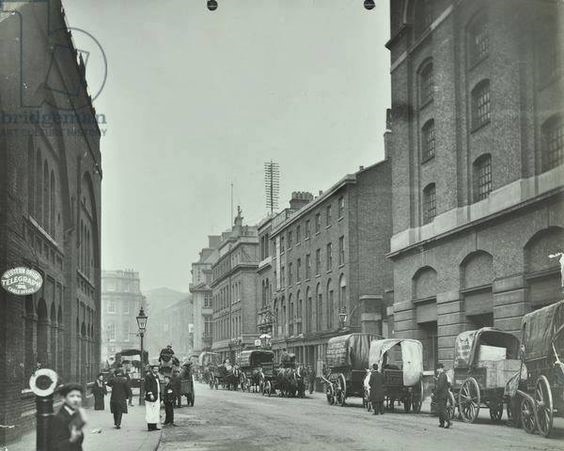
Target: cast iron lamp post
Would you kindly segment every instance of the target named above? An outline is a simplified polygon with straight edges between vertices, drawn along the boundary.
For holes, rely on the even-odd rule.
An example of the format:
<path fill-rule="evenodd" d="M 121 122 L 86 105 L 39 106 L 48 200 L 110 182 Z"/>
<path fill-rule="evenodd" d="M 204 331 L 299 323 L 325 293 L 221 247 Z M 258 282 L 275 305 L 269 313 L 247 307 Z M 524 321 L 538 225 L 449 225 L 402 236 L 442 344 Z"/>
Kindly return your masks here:
<path fill-rule="evenodd" d="M 148 318 L 144 311 L 143 306 L 141 306 L 138 316 L 136 318 L 139 332 L 140 340 L 141 362 L 141 367 L 140 369 L 142 378 L 141 376 L 140 381 L 141 379 L 139 394 L 139 405 L 145 405 L 144 394 L 144 383 L 145 373 L 144 350 L 144 336 L 146 329 L 147 322 Z"/>

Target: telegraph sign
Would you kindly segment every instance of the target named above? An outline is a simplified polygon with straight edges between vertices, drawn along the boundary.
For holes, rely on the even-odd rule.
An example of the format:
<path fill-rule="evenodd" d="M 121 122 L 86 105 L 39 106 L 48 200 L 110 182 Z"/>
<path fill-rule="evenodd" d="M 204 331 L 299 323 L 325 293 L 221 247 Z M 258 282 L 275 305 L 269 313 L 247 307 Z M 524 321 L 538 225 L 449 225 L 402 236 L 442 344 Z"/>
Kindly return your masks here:
<path fill-rule="evenodd" d="M 16 295 L 30 295 L 35 293 L 40 290 L 43 284 L 43 279 L 40 273 L 33 269 L 25 267 L 17 267 L 5 271 L 0 279 L 2 287 L 9 292 Z"/>

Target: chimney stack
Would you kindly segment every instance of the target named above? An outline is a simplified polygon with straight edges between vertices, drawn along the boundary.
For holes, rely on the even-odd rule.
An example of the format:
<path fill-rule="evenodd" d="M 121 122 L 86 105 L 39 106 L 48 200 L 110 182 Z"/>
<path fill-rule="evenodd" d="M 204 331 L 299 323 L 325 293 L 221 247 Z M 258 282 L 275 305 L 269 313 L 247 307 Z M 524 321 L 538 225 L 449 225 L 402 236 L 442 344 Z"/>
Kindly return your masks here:
<path fill-rule="evenodd" d="M 291 199 L 289 203 L 291 209 L 295 210 L 299 210 L 313 200 L 313 195 L 308 192 L 293 192 Z"/>

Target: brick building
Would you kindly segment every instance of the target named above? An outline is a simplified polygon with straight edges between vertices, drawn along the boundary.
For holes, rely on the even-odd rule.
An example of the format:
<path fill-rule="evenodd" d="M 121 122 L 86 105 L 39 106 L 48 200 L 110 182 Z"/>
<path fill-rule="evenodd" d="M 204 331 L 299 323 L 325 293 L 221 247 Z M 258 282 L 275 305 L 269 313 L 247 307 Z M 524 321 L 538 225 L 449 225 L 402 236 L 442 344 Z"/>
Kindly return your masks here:
<path fill-rule="evenodd" d="M 391 53 L 392 99 L 392 126 L 391 149 L 393 196 L 393 232 L 390 256 L 393 260 L 395 288 L 394 293 L 395 336 L 421 339 L 425 344 L 427 368 L 432 368 L 437 361 L 450 362 L 453 357 L 454 338 L 459 332 L 484 326 L 492 326 L 518 333 L 523 313 L 560 299 L 559 265 L 547 255 L 564 249 L 564 208 L 562 195 L 564 175 L 564 148 L 562 54 L 564 8 L 556 2 L 526 0 L 470 1 L 428 0 L 392 0 L 391 5 L 391 38 L 387 45 Z"/>
<path fill-rule="evenodd" d="M 272 348 L 278 352 L 284 347 L 297 355 L 297 359 L 321 371 L 321 364 L 325 357 L 326 345 L 329 338 L 350 331 L 360 331 L 388 335 L 389 331 L 386 304 L 391 304 L 393 285 L 391 264 L 387 259 L 391 234 L 391 170 L 389 161 L 385 160 L 345 177 L 314 199 L 304 193 L 293 193 L 289 208 L 259 226 L 261 238 L 261 262 L 259 266 L 259 275 L 264 292 L 259 309 L 263 314 L 258 318 L 259 328 L 266 322 L 271 310 L 273 319 Z M 348 318 L 343 325 L 338 313 L 345 313 Z"/>
<path fill-rule="evenodd" d="M 140 340 L 137 336 L 138 328 L 136 318 L 141 307 L 146 308 L 143 295 L 140 290 L 140 284 L 139 273 L 130 269 L 125 270 L 102 271 L 102 334 L 101 338 L 102 346 L 101 358 L 104 362 L 121 350 L 140 347 Z"/>
<path fill-rule="evenodd" d="M 18 437 L 34 423 L 35 399 L 28 387 L 28 381 L 38 364 L 56 370 L 63 382 L 75 381 L 84 384 L 94 379 L 100 364 L 100 207 L 101 167 L 99 118 L 92 106 L 85 77 L 85 67 L 74 46 L 60 0 L 45 2 L 5 2 L 0 5 L 0 114 L 2 120 L 0 126 L 0 273 L 15 266 L 32 267 L 42 274 L 44 283 L 40 291 L 24 298 L 0 289 L 0 363 L 0 425 L 16 425 L 12 428 L 0 428 L 0 443 L 6 443 Z"/>
<path fill-rule="evenodd" d="M 207 351 L 211 350 L 213 339 L 213 319 L 212 290 L 210 286 L 212 275 L 212 266 L 218 257 L 217 247 L 221 237 L 219 236 L 208 236 L 208 247 L 201 249 L 198 261 L 192 264 L 191 275 L 192 279 L 189 288 L 192 295 L 193 309 L 193 346 L 192 355 L 197 356 L 203 351 Z"/>
<path fill-rule="evenodd" d="M 238 352 L 245 346 L 252 346 L 257 337 L 256 286 L 257 281 L 256 272 L 258 264 L 258 240 L 257 229 L 253 226 L 243 225 L 243 219 L 240 208 L 238 214 L 230 231 L 224 232 L 218 245 L 218 257 L 212 266 L 212 279 L 211 283 L 213 311 L 213 339 L 212 350 L 221 354 L 222 358 L 229 357 L 233 360 Z"/>

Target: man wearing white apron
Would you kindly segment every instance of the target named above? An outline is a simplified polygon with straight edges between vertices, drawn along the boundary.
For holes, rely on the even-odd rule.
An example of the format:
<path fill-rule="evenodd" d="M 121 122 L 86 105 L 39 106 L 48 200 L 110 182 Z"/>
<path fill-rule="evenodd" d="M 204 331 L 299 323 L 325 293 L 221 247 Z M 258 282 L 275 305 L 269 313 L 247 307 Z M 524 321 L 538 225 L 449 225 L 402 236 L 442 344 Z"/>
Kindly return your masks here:
<path fill-rule="evenodd" d="M 149 431 L 160 430 L 159 426 L 160 424 L 160 392 L 159 369 L 159 365 L 151 365 L 151 372 L 146 375 L 144 387 L 145 391 L 146 420 Z"/>

